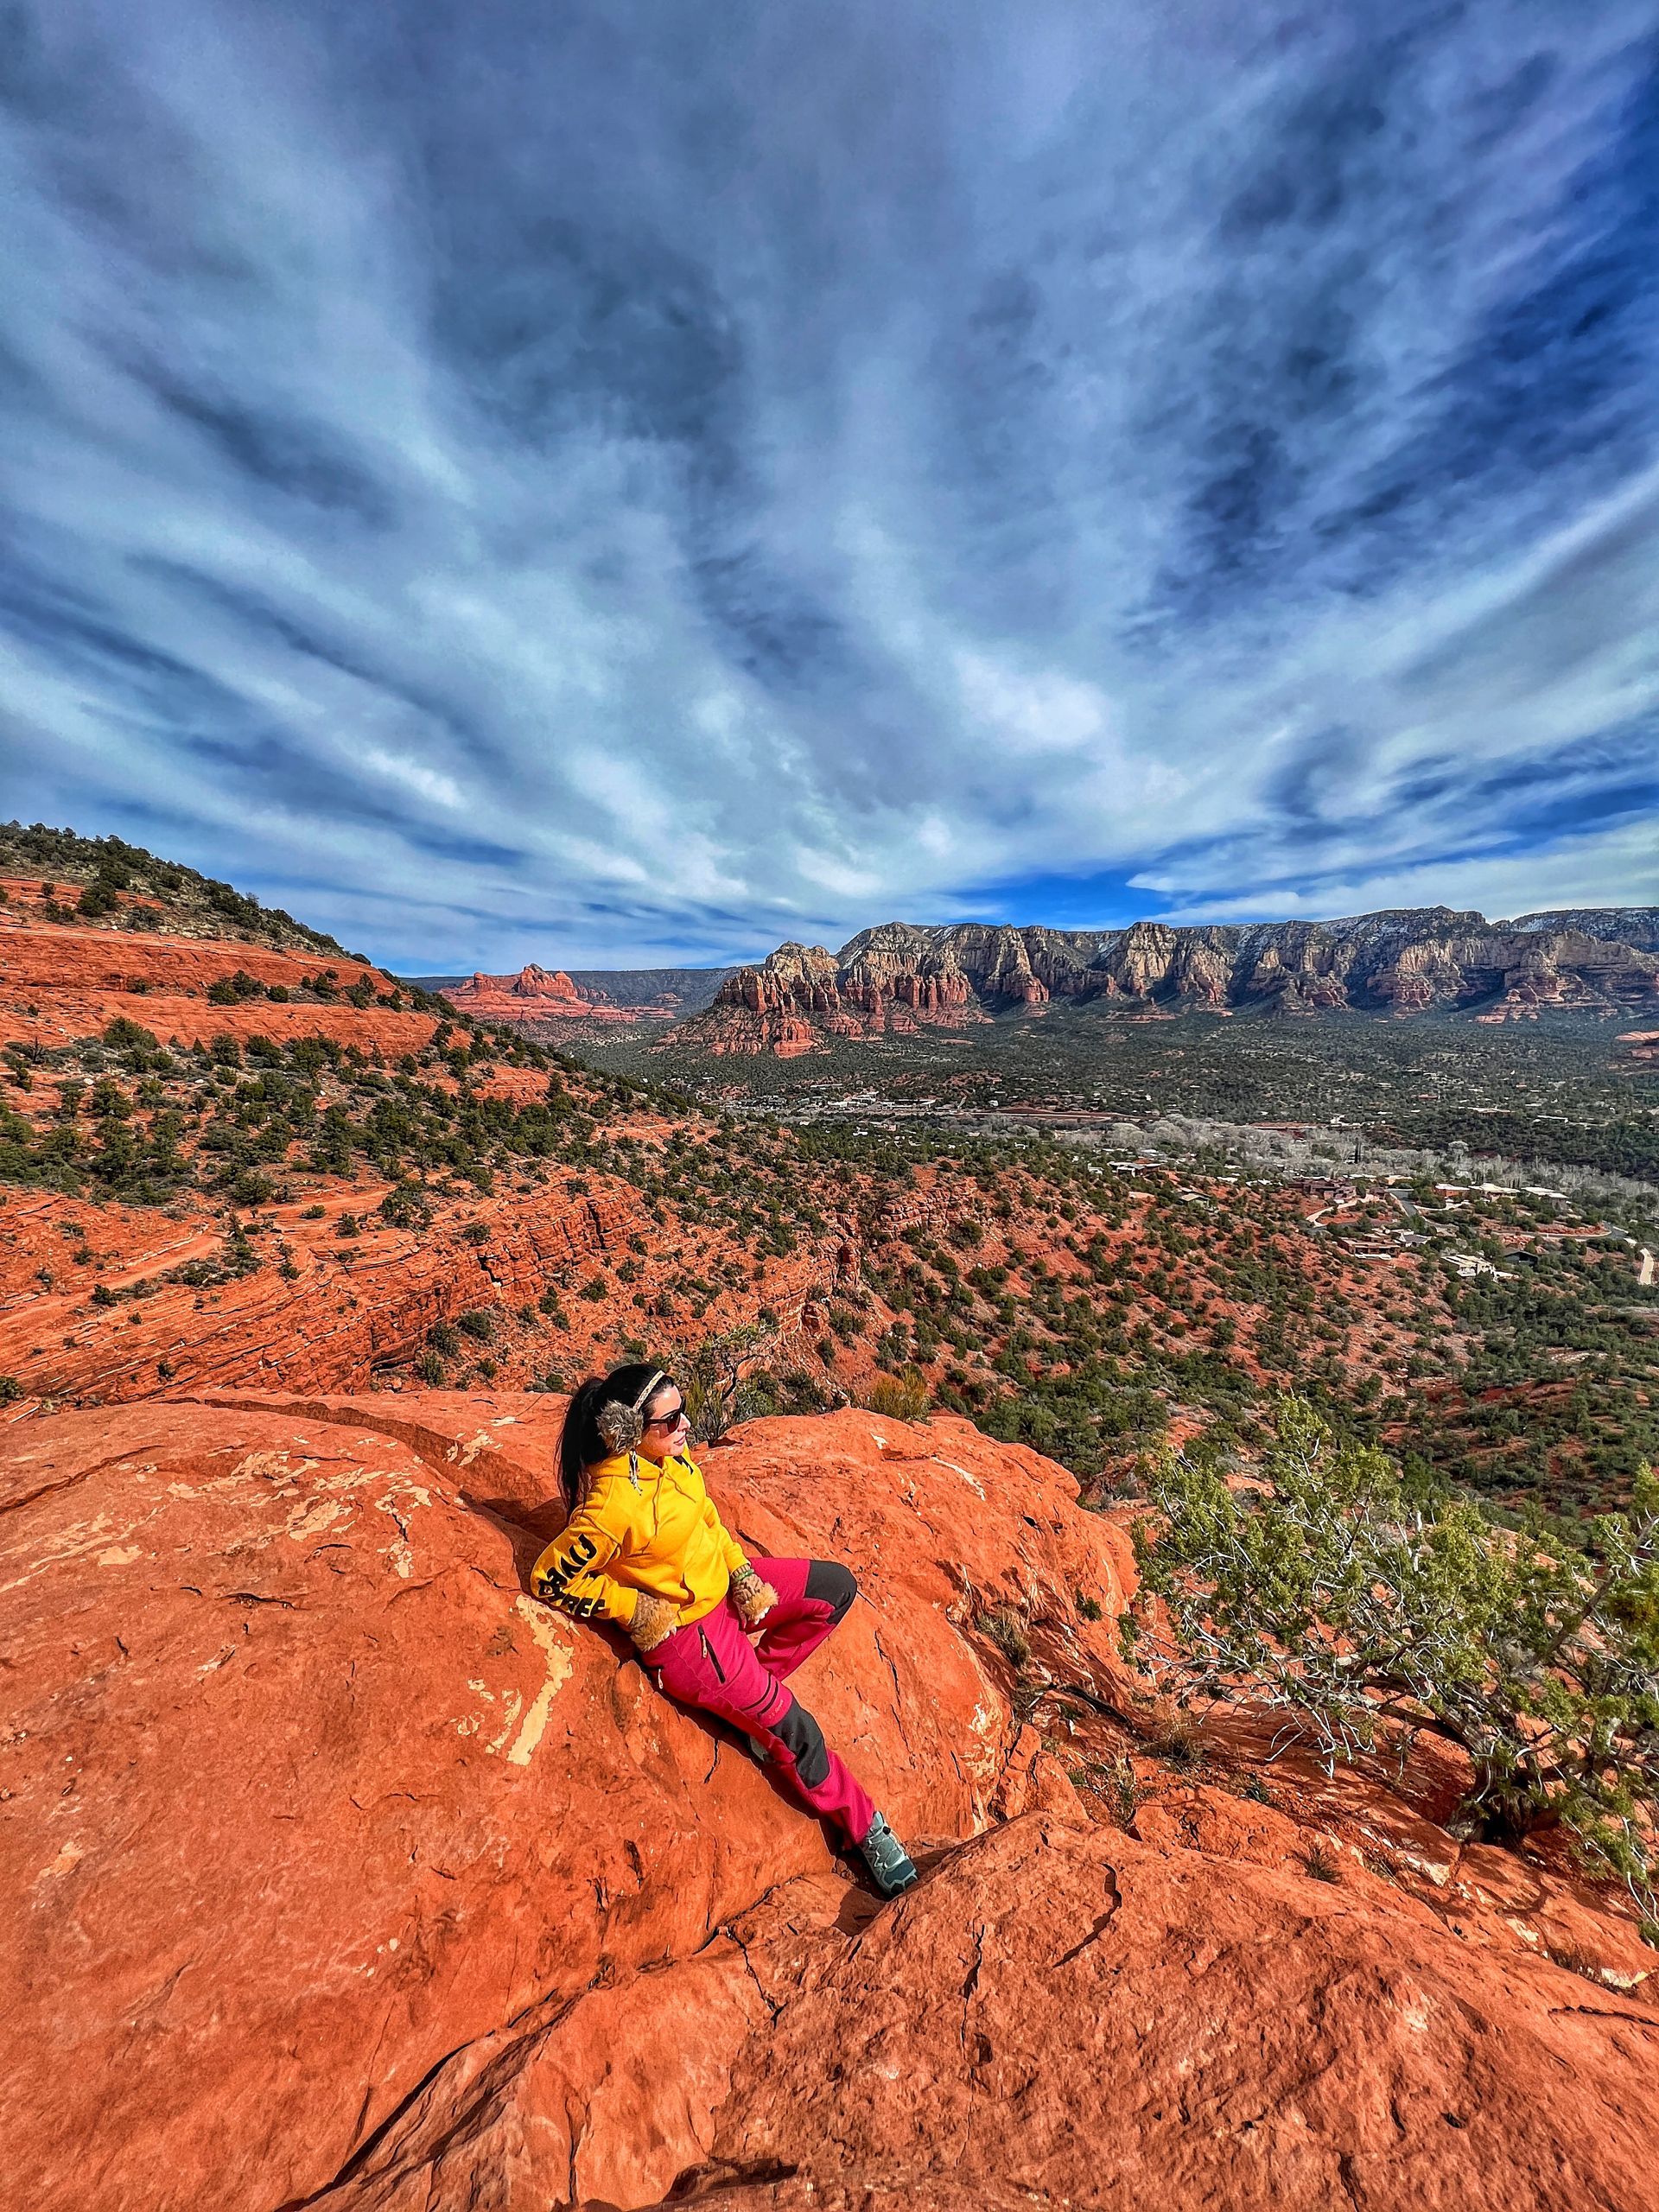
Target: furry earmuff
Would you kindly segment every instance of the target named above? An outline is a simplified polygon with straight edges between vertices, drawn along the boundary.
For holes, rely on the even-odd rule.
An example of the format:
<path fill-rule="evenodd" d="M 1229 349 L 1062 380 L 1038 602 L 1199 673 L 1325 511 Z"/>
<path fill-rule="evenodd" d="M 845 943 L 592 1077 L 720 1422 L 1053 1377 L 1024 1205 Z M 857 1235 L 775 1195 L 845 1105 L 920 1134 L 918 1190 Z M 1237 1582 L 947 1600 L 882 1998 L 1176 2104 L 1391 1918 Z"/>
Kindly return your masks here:
<path fill-rule="evenodd" d="M 652 1395 L 668 1379 L 661 1370 L 654 1370 L 632 1403 L 613 1400 L 601 1408 L 594 1420 L 601 1438 L 613 1452 L 635 1452 L 642 1440 L 645 1428 L 644 1410 Z"/>

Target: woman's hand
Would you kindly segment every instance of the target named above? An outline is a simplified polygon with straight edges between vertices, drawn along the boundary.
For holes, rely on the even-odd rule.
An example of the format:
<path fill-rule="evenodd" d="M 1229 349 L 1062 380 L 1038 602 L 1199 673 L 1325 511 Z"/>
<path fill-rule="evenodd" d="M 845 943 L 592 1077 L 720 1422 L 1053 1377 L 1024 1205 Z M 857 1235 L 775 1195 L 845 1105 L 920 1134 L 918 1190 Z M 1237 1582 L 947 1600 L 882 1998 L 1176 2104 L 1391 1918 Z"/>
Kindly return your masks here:
<path fill-rule="evenodd" d="M 761 1580 L 751 1567 L 746 1565 L 730 1578 L 730 1587 L 734 1605 L 744 1626 L 747 1628 L 758 1627 L 777 1602 L 779 1594 L 773 1586 Z"/>

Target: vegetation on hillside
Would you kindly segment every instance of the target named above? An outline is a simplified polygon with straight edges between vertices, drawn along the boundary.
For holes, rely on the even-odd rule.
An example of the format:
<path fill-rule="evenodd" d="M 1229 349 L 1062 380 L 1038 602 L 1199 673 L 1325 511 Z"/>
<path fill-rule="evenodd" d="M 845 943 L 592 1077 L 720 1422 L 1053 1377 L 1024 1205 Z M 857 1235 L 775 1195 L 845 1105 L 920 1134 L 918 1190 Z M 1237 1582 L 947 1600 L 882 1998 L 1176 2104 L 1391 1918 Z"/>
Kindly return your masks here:
<path fill-rule="evenodd" d="M 445 1020 L 423 1051 L 394 1058 L 321 1035 L 231 1037 L 180 1049 L 125 1017 L 77 1046 L 7 1058 L 11 1104 L 0 1108 L 0 1179 L 129 1205 L 191 1197 L 258 1219 L 331 1190 L 362 1191 L 367 1216 L 418 1235 L 444 1201 L 559 1179 L 570 1193 L 625 1184 L 645 1202 L 655 1236 L 608 1274 L 555 1287 L 531 1329 L 487 1354 L 507 1376 L 564 1374 L 573 1357 L 571 1321 L 611 1318 L 616 1349 L 670 1342 L 689 1353 L 723 1294 L 834 1243 L 857 1253 L 842 1282 L 823 1281 L 810 1324 L 791 1335 L 773 1315 L 745 1374 L 745 1410 L 806 1409 L 883 1389 L 896 1405 L 938 1405 L 1061 1459 L 1096 1497 L 1122 1492 L 1171 1422 L 1248 1461 L 1274 1392 L 1295 1387 L 1360 1442 L 1383 1443 L 1503 1506 L 1532 1495 L 1566 1512 L 1621 1503 L 1641 1459 L 1659 1451 L 1659 1349 L 1625 1248 L 1529 1201 L 1471 1198 L 1455 1217 L 1458 1245 L 1502 1274 L 1465 1280 L 1439 1248 L 1365 1264 L 1306 1222 L 1293 1193 L 1270 1178 L 1225 1185 L 1157 1167 L 1131 1176 L 1061 1144 L 992 1140 L 947 1146 L 927 1135 L 734 1122 L 659 1087 L 595 1072 L 517 1035 Z M 453 1373 L 453 1357 L 429 1346 L 425 1365 Z"/>
<path fill-rule="evenodd" d="M 186 1047 L 125 1016 L 66 1047 L 17 1041 L 0 1054 L 0 1179 L 105 1203 L 217 1208 L 238 1270 L 265 1266 L 284 1223 L 346 1197 L 337 1255 L 349 1262 L 362 1224 L 419 1237 L 497 1190 L 631 1191 L 649 1227 L 607 1265 L 550 1284 L 528 1318 L 496 1312 L 486 1339 L 448 1325 L 409 1361 L 416 1378 L 552 1381 L 600 1350 L 664 1349 L 696 1380 L 702 1339 L 752 1322 L 734 1382 L 710 1382 L 710 1416 L 879 1400 L 897 1414 L 940 1406 L 1061 1459 L 1096 1500 L 1126 1492 L 1171 1431 L 1241 1466 L 1264 1446 L 1274 1396 L 1294 1388 L 1348 1439 L 1398 1452 L 1414 1472 L 1455 1483 L 1501 1518 L 1530 1497 L 1569 1516 L 1626 1502 L 1639 1463 L 1659 1453 L 1659 1292 L 1637 1287 L 1630 1252 L 1563 1202 L 1502 1192 L 1440 1200 L 1426 1184 L 1368 1194 L 1323 1227 L 1269 1162 L 1231 1168 L 1219 1152 L 1120 1170 L 1106 1157 L 1038 1137 L 733 1116 L 655 1080 L 598 1070 L 512 1030 L 486 1028 L 410 986 L 380 984 L 321 957 L 296 982 L 270 985 L 233 967 L 207 994 L 235 1012 L 235 1030 Z M 212 903 L 219 888 L 127 845 L 12 825 L 12 851 L 133 899 L 141 885 Z M 251 1033 L 261 1004 L 283 1000 L 285 1031 L 298 1008 L 432 1014 L 430 1041 L 398 1056 L 327 1035 Z M 1212 1021 L 1212 1042 L 1122 1029 L 1138 1068 L 1238 1065 L 1233 1039 Z M 1330 1033 L 1252 1026 L 1268 1056 L 1338 1073 Z M 1340 1024 L 1362 1074 L 1399 1055 L 1399 1033 Z M 1528 1103 L 1543 1100 L 1556 1063 L 1533 1036 L 1502 1046 L 1535 1059 Z M 1409 1218 L 1416 1249 L 1365 1252 Z M 790 1315 L 772 1310 L 771 1286 L 794 1269 Z"/>
<path fill-rule="evenodd" d="M 0 874 L 36 876 L 49 893 L 42 918 L 66 923 L 109 921 L 141 931 L 181 920 L 209 929 L 213 934 L 289 947 L 302 946 L 351 958 L 334 938 L 300 923 L 282 909 L 264 907 L 257 899 L 179 863 L 165 861 L 116 836 L 92 839 L 40 823 L 26 826 L 15 820 L 0 825 Z"/>
<path fill-rule="evenodd" d="M 0 1399 L 66 1397 L 135 1376 L 140 1302 L 168 1285 L 168 1328 L 145 1356 L 138 1387 L 174 1378 L 191 1327 L 221 1332 L 241 1284 L 273 1314 L 316 1286 L 335 1316 L 359 1306 L 358 1266 L 391 1273 L 440 1239 L 432 1281 L 465 1289 L 374 1351 L 361 1385 L 564 1388 L 587 1366 L 650 1355 L 677 1374 L 702 1441 L 753 1415 L 858 1403 L 898 1421 L 947 1409 L 1071 1468 L 1088 1506 L 1147 1498 L 1165 1529 L 1144 1567 L 1179 1635 L 1140 1653 L 1189 1691 L 1248 1679 L 1340 1755 L 1374 1740 L 1381 1722 L 1453 1736 L 1477 1763 L 1471 1816 L 1492 1829 L 1557 1818 L 1644 1903 L 1652 1761 L 1656 1491 L 1643 1464 L 1659 1455 L 1659 1291 L 1640 1280 L 1631 1237 L 1567 1195 L 1436 1187 L 1428 1175 L 1353 1190 L 1327 1162 L 1310 1189 L 1274 1158 L 1235 1159 L 1203 1141 L 1124 1160 L 1037 1134 L 735 1116 L 652 1078 L 595 1066 L 366 971 L 284 917 L 220 912 L 204 878 L 172 891 L 165 864 L 105 840 L 37 858 L 54 911 L 30 894 L 26 926 L 75 918 L 57 896 L 76 861 L 103 927 L 122 927 L 131 902 L 175 895 L 198 937 L 269 935 L 306 956 L 266 982 L 229 954 L 205 995 L 225 1029 L 190 1045 L 147 1027 L 142 975 L 97 1033 L 53 1045 L 29 1007 L 0 1055 L 0 1179 L 30 1195 L 0 1242 L 26 1302 L 30 1273 L 60 1318 L 26 1344 Z M 486 1248 L 522 1200 L 554 1229 L 545 1279 L 499 1292 Z M 111 1211 L 142 1228 L 103 1243 Z"/>
<path fill-rule="evenodd" d="M 1306 1402 L 1287 1397 L 1249 1484 L 1230 1482 L 1211 1455 L 1163 1453 L 1148 1487 L 1154 1516 L 1135 1530 L 1142 1588 L 1122 1630 L 1126 1652 L 1177 1700 L 1244 1700 L 1283 1714 L 1279 1743 L 1313 1741 L 1328 1764 L 1428 1732 L 1457 1745 L 1471 1764 L 1465 1831 L 1503 1840 L 1564 1824 L 1592 1871 L 1624 1881 L 1657 1942 L 1656 1824 L 1659 1822 L 1659 1484 L 1644 1466 L 1635 1474 L 1629 1512 L 1596 1516 L 1571 1541 L 1535 1510 L 1513 1532 L 1496 1528 L 1473 1505 L 1404 1475 L 1382 1452 L 1338 1437 Z"/>

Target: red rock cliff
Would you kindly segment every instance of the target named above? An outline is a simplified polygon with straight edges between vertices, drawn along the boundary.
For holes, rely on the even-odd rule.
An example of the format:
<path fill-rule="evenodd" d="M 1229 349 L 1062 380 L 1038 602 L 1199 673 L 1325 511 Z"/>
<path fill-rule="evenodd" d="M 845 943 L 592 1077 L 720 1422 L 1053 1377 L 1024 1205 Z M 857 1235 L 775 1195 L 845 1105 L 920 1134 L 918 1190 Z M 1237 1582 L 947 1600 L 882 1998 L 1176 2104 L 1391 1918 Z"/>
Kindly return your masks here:
<path fill-rule="evenodd" d="M 1146 920 L 1114 931 L 1074 931 L 964 924 L 936 928 L 893 924 L 860 933 L 837 953 L 791 944 L 728 979 L 709 1010 L 676 1028 L 675 1041 L 715 1053 L 805 1051 L 836 1037 L 912 1031 L 924 1022 L 963 1023 L 1008 1007 L 1094 999 L 1223 1008 L 1263 1004 L 1308 1017 L 1348 1007 L 1388 1008 L 1403 1016 L 1439 1007 L 1484 1007 L 1484 1020 L 1527 1019 L 1552 1007 L 1605 1012 L 1659 1002 L 1659 910 L 1610 910 L 1601 930 L 1593 914 L 1528 917 L 1522 923 L 1488 925 L 1480 915 L 1440 909 L 1386 912 L 1330 922 L 1179 928 Z"/>

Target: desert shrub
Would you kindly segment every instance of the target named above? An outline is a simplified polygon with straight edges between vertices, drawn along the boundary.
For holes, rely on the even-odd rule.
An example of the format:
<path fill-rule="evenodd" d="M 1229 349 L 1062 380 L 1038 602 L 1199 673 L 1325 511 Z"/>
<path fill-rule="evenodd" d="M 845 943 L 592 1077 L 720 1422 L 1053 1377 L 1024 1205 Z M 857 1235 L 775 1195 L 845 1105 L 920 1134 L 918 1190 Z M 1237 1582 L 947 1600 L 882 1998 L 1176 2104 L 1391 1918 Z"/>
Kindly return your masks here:
<path fill-rule="evenodd" d="M 414 1370 L 418 1379 L 429 1385 L 437 1385 L 444 1380 L 444 1370 L 442 1359 L 436 1351 L 429 1349 L 419 1354 L 414 1363 Z"/>
<path fill-rule="evenodd" d="M 1208 1762 L 1209 1754 L 1199 1718 L 1176 1699 L 1159 1698 L 1144 1720 L 1142 1741 L 1147 1752 L 1171 1766 L 1183 1770 L 1202 1769 Z"/>
<path fill-rule="evenodd" d="M 1126 1650 L 1137 1666 L 1179 1697 L 1243 1697 L 1283 1711 L 1281 1740 L 1312 1739 L 1329 1770 L 1399 1731 L 1446 1738 L 1468 1753 L 1474 1776 L 1460 1824 L 1494 1840 L 1560 1822 L 1592 1871 L 1624 1881 L 1650 1929 L 1656 1929 L 1655 1818 L 1659 1818 L 1659 1484 L 1644 1466 L 1633 1476 L 1631 1509 L 1585 1522 L 1572 1541 L 1531 1509 L 1516 1529 L 1496 1527 L 1475 1505 L 1415 1486 L 1376 1448 L 1338 1439 L 1308 1403 L 1282 1400 L 1256 1488 L 1233 1490 L 1216 1461 L 1162 1454 L 1147 1474 L 1154 1521 L 1135 1530 L 1142 1592 L 1122 1627 Z M 1166 1607 L 1169 1635 L 1158 1630 L 1153 1599 Z"/>
<path fill-rule="evenodd" d="M 495 1334 L 495 1323 L 493 1315 L 484 1309 L 473 1309 L 459 1314 L 454 1325 L 458 1330 L 480 1343 L 489 1343 Z"/>
<path fill-rule="evenodd" d="M 815 1376 L 804 1370 L 791 1370 L 782 1375 L 778 1382 L 777 1396 L 780 1409 L 786 1414 L 799 1415 L 817 1414 L 828 1409 L 833 1402 Z"/>
<path fill-rule="evenodd" d="M 868 1410 L 887 1418 L 918 1421 L 925 1417 L 930 1404 L 926 1381 L 914 1367 L 908 1367 L 898 1375 L 879 1376 L 870 1387 L 862 1402 Z"/>
<path fill-rule="evenodd" d="M 274 1195 L 275 1186 L 271 1178 L 256 1169 L 247 1168 L 238 1173 L 231 1184 L 228 1195 L 234 1205 L 245 1208 L 251 1208 L 268 1204 Z"/>
<path fill-rule="evenodd" d="M 996 1644 L 1016 1670 L 1029 1663 L 1032 1648 L 1024 1624 L 1017 1612 L 1007 1606 L 990 1609 L 976 1615 L 974 1625 Z"/>
<path fill-rule="evenodd" d="M 433 1209 L 418 1182 L 404 1181 L 395 1185 L 385 1193 L 379 1204 L 378 1211 L 390 1226 L 406 1229 L 425 1229 L 433 1219 Z"/>
<path fill-rule="evenodd" d="M 124 1016 L 118 1016 L 111 1020 L 103 1031 L 103 1043 L 112 1049 L 124 1051 L 137 1047 L 153 1052 L 158 1048 L 158 1040 L 155 1033 Z"/>

